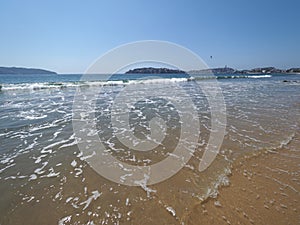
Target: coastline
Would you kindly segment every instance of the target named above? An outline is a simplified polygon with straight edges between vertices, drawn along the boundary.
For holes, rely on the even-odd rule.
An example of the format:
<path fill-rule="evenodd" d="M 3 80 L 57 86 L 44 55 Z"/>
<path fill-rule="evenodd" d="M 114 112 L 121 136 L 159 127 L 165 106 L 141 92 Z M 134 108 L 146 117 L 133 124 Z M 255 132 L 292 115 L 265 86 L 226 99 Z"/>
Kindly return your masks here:
<path fill-rule="evenodd" d="M 193 83 L 176 75 L 167 79 L 131 80 L 124 85 L 123 79 L 105 83 L 97 82 L 76 83 L 75 77 L 58 77 L 54 82 L 41 83 L 37 80 L 27 83 L 6 86 L 0 96 L 2 101 L 1 120 L 2 132 L 0 138 L 4 151 L 0 160 L 0 190 L 5 194 L 0 199 L 0 224 L 58 224 L 93 224 L 118 224 L 182 224 L 187 225 L 210 224 L 296 224 L 299 220 L 299 160 L 299 126 L 299 77 L 277 76 L 220 80 L 227 106 L 227 132 L 219 154 L 209 168 L 203 173 L 198 172 L 197 167 L 210 132 L 210 116 L 205 96 L 197 91 L 190 94 L 196 98 L 202 125 L 199 151 L 195 151 L 191 161 L 174 176 L 164 182 L 149 186 L 144 183 L 136 187 L 128 187 L 108 180 L 96 173 L 86 162 L 80 153 L 72 127 L 72 111 L 74 92 L 78 87 L 85 91 L 97 90 L 104 85 L 107 94 L 101 96 L 98 111 L 107 112 L 98 119 L 99 124 L 106 124 L 109 120 L 109 101 L 129 84 L 135 88 L 125 97 L 134 97 L 146 88 L 150 88 L 177 93 L 175 82 L 189 89 Z M 159 148 L 154 155 L 129 151 L 125 148 L 125 152 L 115 152 L 115 156 L 129 163 L 151 162 L 158 162 L 171 153 L 176 143 L 177 132 L 175 120 L 166 119 L 172 129 L 169 137 L 163 144 L 167 149 Z M 144 109 L 160 108 L 162 112 L 176 112 L 172 106 L 158 102 L 158 106 L 141 104 L 132 112 L 133 118 L 139 118 L 140 113 Z M 118 149 L 119 143 L 107 135 L 106 144 L 115 143 L 114 149 Z M 100 134 L 104 137 L 109 130 L 99 127 Z M 22 75 L 20 78 L 29 80 L 30 76 Z M 137 126 L 144 125 L 137 120 Z M 210 80 L 202 82 L 210 85 Z"/>
<path fill-rule="evenodd" d="M 217 198 L 210 198 L 195 206 L 190 214 L 186 216 L 184 224 L 270 224 L 274 225 L 279 224 L 300 224 L 300 198 L 299 189 L 300 185 L 299 172 L 299 162 L 300 154 L 299 147 L 300 143 L 299 134 L 298 132 L 289 143 L 275 150 L 266 150 L 249 155 L 245 155 L 233 162 L 232 169 L 232 173 L 229 177 L 230 182 L 229 186 L 223 186 L 219 188 L 219 193 Z"/>

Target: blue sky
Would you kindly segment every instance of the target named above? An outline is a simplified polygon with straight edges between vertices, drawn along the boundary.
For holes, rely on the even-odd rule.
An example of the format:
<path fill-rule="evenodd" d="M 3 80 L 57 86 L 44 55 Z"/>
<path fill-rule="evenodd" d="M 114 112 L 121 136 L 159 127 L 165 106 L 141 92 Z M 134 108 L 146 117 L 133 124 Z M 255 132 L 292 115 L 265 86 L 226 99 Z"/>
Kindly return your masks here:
<path fill-rule="evenodd" d="M 0 0 L 0 66 L 18 66 L 44 68 L 56 71 L 60 73 L 83 73 L 93 61 L 108 50 L 125 43 L 142 40 L 161 40 L 173 42 L 188 48 L 197 54 L 211 67 L 222 67 L 226 65 L 238 69 L 265 66 L 275 66 L 281 68 L 300 67 L 300 31 L 299 27 L 300 19 L 300 1 L 239 0 L 181 1 L 147 0 L 110 1 L 56 0 L 47 1 L 19 0 Z"/>

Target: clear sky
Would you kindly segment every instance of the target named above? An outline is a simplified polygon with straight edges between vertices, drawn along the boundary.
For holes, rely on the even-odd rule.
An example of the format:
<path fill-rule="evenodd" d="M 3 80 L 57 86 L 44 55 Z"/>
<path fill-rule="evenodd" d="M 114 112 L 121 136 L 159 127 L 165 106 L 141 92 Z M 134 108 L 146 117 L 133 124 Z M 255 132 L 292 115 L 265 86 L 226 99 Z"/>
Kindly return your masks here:
<path fill-rule="evenodd" d="M 0 0 L 0 66 L 18 66 L 42 68 L 53 70 L 62 73 L 82 73 L 97 58 L 112 48 L 125 43 L 142 40 L 163 40 L 173 42 L 186 47 L 198 54 L 211 67 L 222 67 L 226 65 L 237 69 L 267 66 L 275 66 L 279 68 L 300 67 L 300 0 L 226 0 L 189 1 L 141 0 L 110 1 L 92 0 L 48 0 L 25 0 Z"/>

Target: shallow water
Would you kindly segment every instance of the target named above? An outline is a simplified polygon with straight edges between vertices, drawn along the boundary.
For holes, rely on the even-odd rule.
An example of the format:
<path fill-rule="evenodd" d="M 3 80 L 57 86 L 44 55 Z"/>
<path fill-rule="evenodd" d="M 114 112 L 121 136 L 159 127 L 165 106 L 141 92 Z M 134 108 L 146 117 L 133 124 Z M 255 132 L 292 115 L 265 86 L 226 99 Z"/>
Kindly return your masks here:
<path fill-rule="evenodd" d="M 299 129 L 300 107 L 300 75 L 281 75 L 263 76 L 259 77 L 232 79 L 218 79 L 225 100 L 227 121 L 226 134 L 219 154 L 207 170 L 199 173 L 198 166 L 208 141 L 211 128 L 211 116 L 210 107 L 205 95 L 193 81 L 187 82 L 187 78 L 179 77 L 175 79 L 151 80 L 142 83 L 117 81 L 109 85 L 105 82 L 92 82 L 78 83 L 77 79 L 53 81 L 56 85 L 36 82 L 3 85 L 3 90 L 0 94 L 0 190 L 2 194 L 0 198 L 0 224 L 52 224 L 56 223 L 65 224 L 151 224 L 155 223 L 166 224 L 179 224 L 186 219 L 193 207 L 203 201 L 209 196 L 216 196 L 219 185 L 227 185 L 232 161 L 241 155 L 268 149 L 273 151 L 289 144 Z M 189 113 L 189 107 L 183 107 L 180 112 L 168 101 L 162 98 L 149 96 L 142 101 L 139 97 L 147 91 L 168 93 L 180 102 L 180 89 L 186 90 L 195 105 L 200 126 L 197 143 L 186 143 L 186 146 L 196 146 L 196 151 L 192 153 L 192 157 L 180 171 L 170 178 L 158 184 L 147 185 L 147 179 L 140 182 L 140 186 L 133 187 L 123 185 L 110 181 L 96 173 L 84 159 L 84 155 L 77 147 L 79 140 L 74 133 L 72 124 L 74 94 L 79 90 L 86 99 L 87 105 L 96 98 L 96 107 L 79 109 L 95 115 L 95 130 L 87 130 L 87 137 L 98 136 L 110 154 L 122 162 L 140 166 L 151 165 L 170 156 L 177 145 L 181 130 L 179 113 Z M 165 138 L 154 150 L 144 152 L 132 150 L 117 139 L 117 135 L 125 131 L 111 125 L 111 116 L 120 115 L 127 112 L 117 109 L 112 113 L 115 99 L 128 86 L 132 87 L 125 97 L 138 101 L 128 109 L 130 128 L 136 137 L 143 139 L 151 138 L 148 122 L 155 117 L 160 117 L 165 121 L 166 129 L 158 122 L 164 132 Z M 209 87 L 214 80 L 197 80 Z M 97 93 L 92 98 L 90 93 Z"/>

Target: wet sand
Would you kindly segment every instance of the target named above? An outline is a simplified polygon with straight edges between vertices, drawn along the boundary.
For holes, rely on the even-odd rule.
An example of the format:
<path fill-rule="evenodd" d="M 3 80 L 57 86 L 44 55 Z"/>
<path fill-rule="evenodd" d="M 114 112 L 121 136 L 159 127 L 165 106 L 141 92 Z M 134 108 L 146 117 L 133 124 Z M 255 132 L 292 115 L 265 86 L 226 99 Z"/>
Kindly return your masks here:
<path fill-rule="evenodd" d="M 112 184 L 101 187 L 102 193 L 111 186 L 117 194 L 118 191 L 126 192 L 130 199 L 129 208 L 124 207 L 123 216 L 133 211 L 133 217 L 129 216 L 118 220 L 121 224 L 187 224 L 191 225 L 206 224 L 270 224 L 274 225 L 279 224 L 300 224 L 300 173 L 299 169 L 300 149 L 299 151 L 300 144 L 299 133 L 288 144 L 279 149 L 262 151 L 241 156 L 233 162 L 229 186 L 221 187 L 217 198 L 210 198 L 202 202 L 194 203 L 190 205 L 191 209 L 185 215 L 180 218 L 175 218 L 166 210 L 164 210 L 162 205 L 158 204 L 159 196 L 152 196 L 150 199 L 146 197 L 144 191 L 140 188 L 129 189 Z M 98 201 L 92 202 L 88 211 L 84 213 L 81 208 L 77 209 L 66 207 L 66 203 L 57 205 L 57 200 L 55 196 L 58 188 L 45 186 L 41 189 L 48 193 L 43 197 L 38 198 L 40 202 L 32 201 L 26 204 L 15 206 L 7 216 L 5 220 L 8 224 L 49 224 L 57 224 L 57 218 L 62 218 L 62 215 L 74 215 L 70 221 L 65 220 L 65 224 L 89 224 L 88 212 L 98 211 L 100 204 L 102 210 L 109 211 L 110 206 L 105 207 Z M 82 185 L 78 185 L 78 182 L 70 183 L 73 179 L 68 176 L 68 187 L 65 186 L 62 195 L 71 196 L 82 191 Z M 103 182 L 99 176 L 92 175 L 93 171 L 89 169 L 84 172 L 88 174 L 88 190 L 94 190 L 99 189 L 99 183 Z M 102 199 L 101 202 L 114 202 L 113 198 L 120 199 L 124 206 L 127 198 L 120 198 L 120 195 L 106 195 L 108 199 Z M 144 203 L 134 202 L 137 196 L 146 199 Z M 102 220 L 98 220 L 94 218 L 95 225 Z M 143 212 L 147 212 L 149 216 L 145 216 Z M 34 188 L 31 192 L 37 192 Z M 98 216 L 104 218 L 106 215 Z M 24 215 L 20 217 L 15 215 Z M 105 193 L 109 193 L 108 189 Z M 87 192 L 87 196 L 91 194 Z"/>
<path fill-rule="evenodd" d="M 244 156 L 238 159 L 233 163 L 232 174 L 230 177 L 230 186 L 220 188 L 218 197 L 214 199 L 211 198 L 204 202 L 195 206 L 190 214 L 185 218 L 185 224 L 269 224 L 275 225 L 300 224 L 300 156 L 300 141 L 298 133 L 289 144 L 275 151 L 263 151 L 259 153 Z"/>

